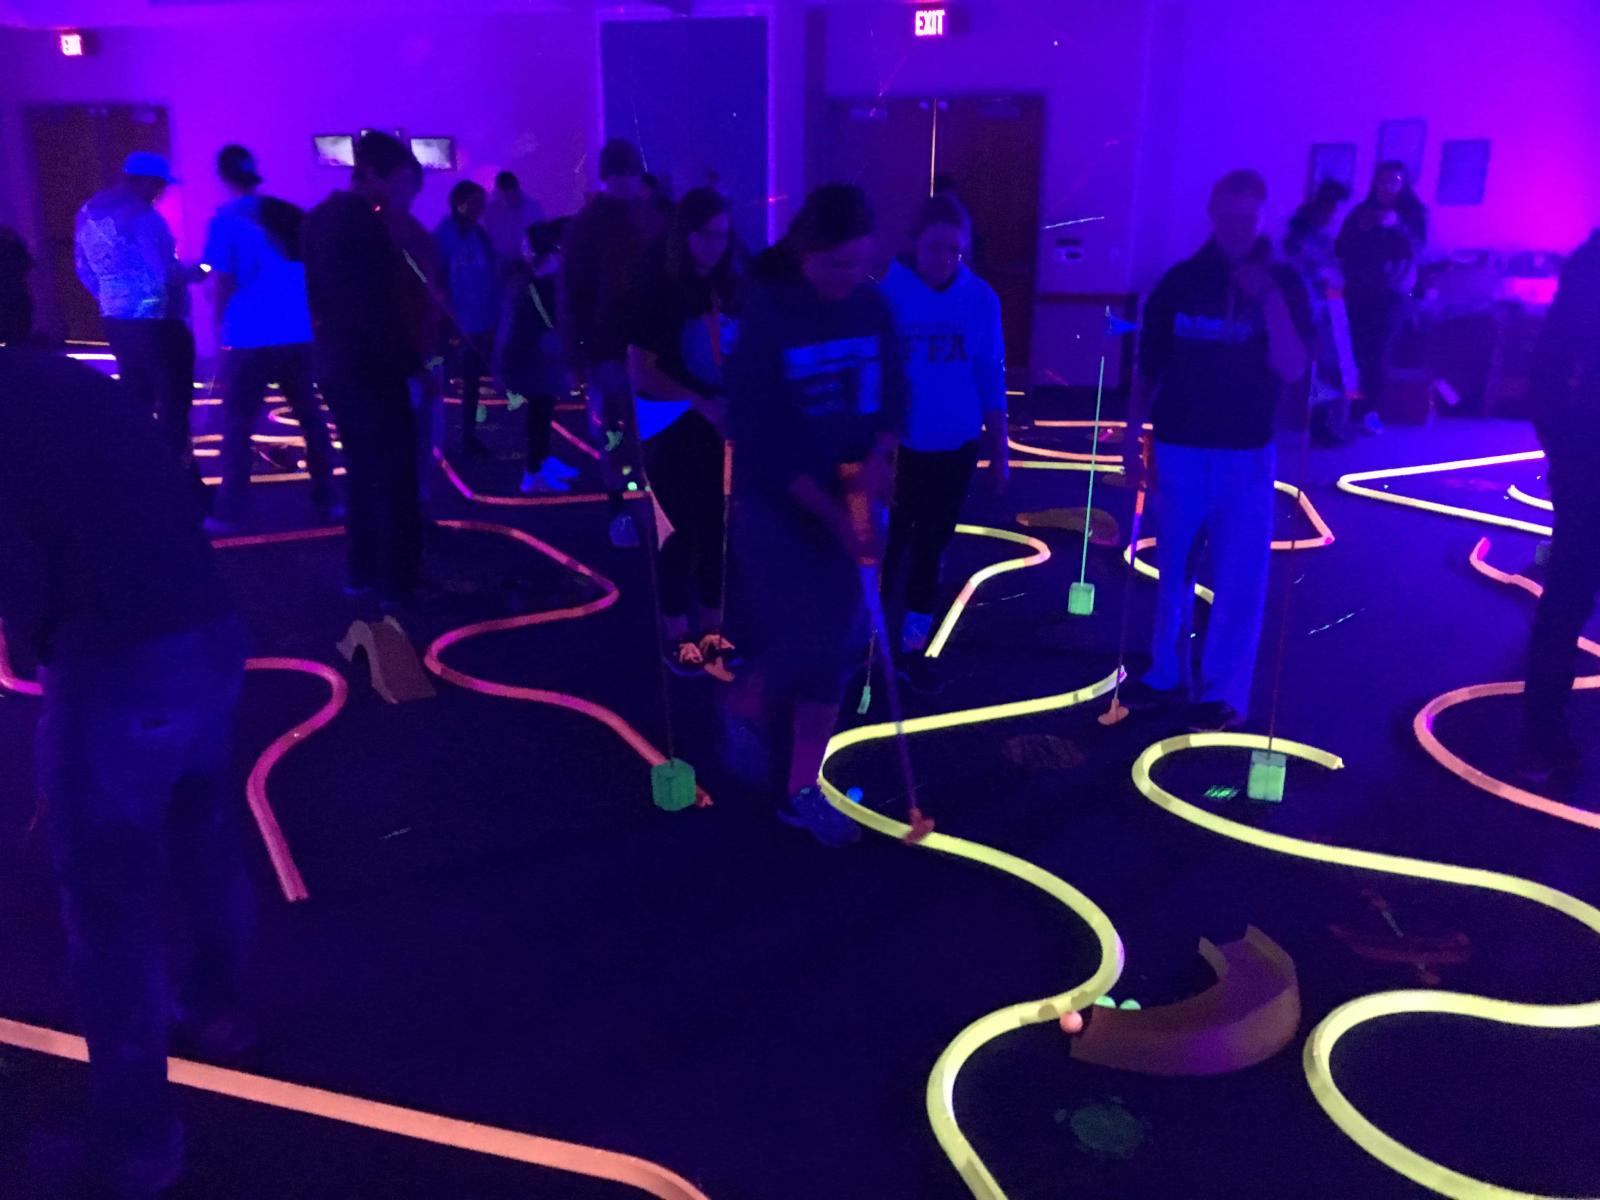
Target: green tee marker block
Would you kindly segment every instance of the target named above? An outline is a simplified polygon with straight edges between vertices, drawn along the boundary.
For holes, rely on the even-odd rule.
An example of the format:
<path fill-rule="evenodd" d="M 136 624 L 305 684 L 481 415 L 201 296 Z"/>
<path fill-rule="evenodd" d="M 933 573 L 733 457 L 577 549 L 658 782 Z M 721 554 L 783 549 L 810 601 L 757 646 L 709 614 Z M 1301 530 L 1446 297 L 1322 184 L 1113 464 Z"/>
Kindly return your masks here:
<path fill-rule="evenodd" d="M 1286 756 L 1282 753 L 1263 750 L 1253 751 L 1248 776 L 1246 793 L 1250 800 L 1278 803 L 1283 800 L 1286 771 Z"/>
<path fill-rule="evenodd" d="M 1092 615 L 1094 610 L 1095 584 L 1085 581 L 1076 581 L 1069 586 L 1068 611 L 1070 615 L 1079 616 Z"/>
<path fill-rule="evenodd" d="M 651 767 L 651 789 L 653 803 L 660 809 L 671 812 L 680 811 L 694 805 L 696 801 L 695 773 L 693 767 L 682 760 L 674 758 Z"/>

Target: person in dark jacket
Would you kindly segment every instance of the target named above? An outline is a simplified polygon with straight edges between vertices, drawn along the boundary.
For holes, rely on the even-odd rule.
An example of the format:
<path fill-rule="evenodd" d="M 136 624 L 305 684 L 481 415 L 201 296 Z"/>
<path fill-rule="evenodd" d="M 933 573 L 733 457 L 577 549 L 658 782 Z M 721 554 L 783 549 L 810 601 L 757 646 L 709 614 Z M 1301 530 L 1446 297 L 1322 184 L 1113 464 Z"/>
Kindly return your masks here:
<path fill-rule="evenodd" d="M 876 227 L 871 206 L 858 187 L 828 184 L 810 194 L 784 239 L 757 260 L 735 350 L 726 367 L 730 430 L 736 446 L 734 541 L 745 598 L 739 608 L 750 643 L 752 668 L 787 717 L 787 803 L 779 817 L 829 845 L 846 845 L 860 837 L 857 824 L 833 808 L 815 785 L 848 680 L 865 662 L 869 624 L 860 566 L 881 561 L 894 450 L 907 402 L 907 385 L 889 303 L 867 277 Z"/>
<path fill-rule="evenodd" d="M 35 768 L 48 844 L 60 889 L 70 971 L 89 1054 L 90 1174 L 57 1193 L 8 1181 L 7 1194 L 163 1196 L 183 1169 L 183 1131 L 166 1071 L 172 1025 L 206 1058 L 242 1051 L 252 1037 L 242 1009 L 241 973 L 253 920 L 253 897 L 244 859 L 243 797 L 229 787 L 233 718 L 243 681 L 245 636 L 201 530 L 202 505 L 191 480 L 146 412 L 129 405 L 122 388 L 86 366 L 33 348 L 0 348 L 0 655 L 37 662 L 43 702 L 35 736 Z M 165 951 L 169 886 L 181 905 L 193 946 L 184 973 L 170 972 Z"/>
<path fill-rule="evenodd" d="M 644 163 L 637 147 L 623 139 L 612 139 L 601 151 L 599 167 L 602 189 L 569 224 L 563 244 L 561 331 L 566 342 L 568 363 L 585 389 L 592 431 L 603 450 L 602 468 L 608 493 L 611 541 L 620 548 L 639 545 L 638 533 L 624 507 L 624 476 L 637 452 L 631 425 L 632 396 L 626 369 L 626 328 L 628 305 L 645 249 L 664 231 L 662 216 L 643 190 Z"/>
<path fill-rule="evenodd" d="M 494 356 L 495 369 L 512 410 L 526 405 L 526 459 L 520 489 L 524 495 L 566 493 L 578 473 L 551 453 L 553 415 L 559 397 L 570 391 L 562 340 L 557 325 L 560 249 L 564 220 L 531 224 L 526 231 L 522 258 L 509 268 Z"/>
<path fill-rule="evenodd" d="M 1567 264 L 1537 344 L 1531 382 L 1536 430 L 1547 457 L 1549 486 L 1554 507 L 1554 533 L 1548 569 L 1531 636 L 1524 714 L 1522 774 L 1537 784 L 1577 766 L 1579 744 L 1567 726 L 1565 711 L 1575 676 L 1578 639 L 1600 593 L 1600 234 L 1598 230 Z"/>
<path fill-rule="evenodd" d="M 27 245 L 16 231 L 6 226 L 0 226 L 0 344 L 19 344 L 29 340 L 33 330 L 34 305 L 28 284 L 28 276 L 35 264 Z"/>
<path fill-rule="evenodd" d="M 376 591 L 382 603 L 395 604 L 409 595 L 419 582 L 422 542 L 418 483 L 416 426 L 409 381 L 420 376 L 423 368 L 402 299 L 414 273 L 380 212 L 389 206 L 406 208 L 419 185 L 420 170 L 409 149 L 389 135 L 371 131 L 358 141 L 350 190 L 334 192 L 308 213 L 301 228 L 316 374 L 340 430 L 347 472 L 349 571 L 348 589 L 353 595 Z"/>
<path fill-rule="evenodd" d="M 629 371 L 636 397 L 636 421 L 649 485 L 673 529 L 660 551 L 660 602 L 671 670 L 690 677 L 705 670 L 726 681 L 733 645 L 723 634 L 723 589 L 725 412 L 723 363 L 736 344 L 741 293 L 741 273 L 726 199 L 712 188 L 695 188 L 677 206 L 666 242 L 652 254 L 636 296 L 628 337 Z M 698 601 L 695 634 L 691 635 L 689 616 L 691 590 Z"/>
<path fill-rule="evenodd" d="M 1355 414 L 1369 433 L 1383 428 L 1378 414 L 1389 352 L 1407 317 L 1407 302 L 1416 281 L 1417 260 L 1427 236 L 1427 212 L 1410 185 L 1404 163 L 1389 160 L 1378 165 L 1368 197 L 1349 212 L 1334 245 L 1342 265 L 1352 347 L 1362 390 L 1361 412 Z"/>
<path fill-rule="evenodd" d="M 1247 721 L 1266 595 L 1272 531 L 1277 419 L 1285 388 L 1305 379 L 1314 329 L 1303 285 L 1294 269 L 1274 259 L 1260 228 L 1267 187 L 1258 172 L 1238 169 L 1220 178 L 1208 204 L 1214 233 L 1198 253 L 1167 271 L 1145 302 L 1137 370 L 1128 410 L 1128 429 L 1139 430 L 1148 416 L 1152 425 L 1159 581 L 1150 671 L 1121 691 L 1130 708 L 1188 703 L 1194 730 L 1227 730 Z M 1216 596 L 1208 621 L 1196 680 L 1193 643 L 1194 583 L 1202 539 L 1208 547 Z M 1138 437 L 1128 437 L 1123 464 L 1130 486 L 1143 486 L 1144 465 Z"/>

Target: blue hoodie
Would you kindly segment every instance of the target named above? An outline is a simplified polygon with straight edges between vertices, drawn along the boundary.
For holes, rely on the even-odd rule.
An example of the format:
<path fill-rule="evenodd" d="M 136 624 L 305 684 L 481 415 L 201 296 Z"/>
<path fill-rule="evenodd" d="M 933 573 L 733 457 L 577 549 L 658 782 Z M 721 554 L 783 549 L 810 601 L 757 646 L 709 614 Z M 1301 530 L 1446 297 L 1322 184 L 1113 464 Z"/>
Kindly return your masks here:
<path fill-rule="evenodd" d="M 990 412 L 1001 421 L 1006 410 L 1004 345 L 998 297 L 991 287 L 962 264 L 950 285 L 935 291 L 913 271 L 898 261 L 892 263 L 880 287 L 890 303 L 911 390 L 903 444 L 923 452 L 954 450 L 978 437 Z"/>

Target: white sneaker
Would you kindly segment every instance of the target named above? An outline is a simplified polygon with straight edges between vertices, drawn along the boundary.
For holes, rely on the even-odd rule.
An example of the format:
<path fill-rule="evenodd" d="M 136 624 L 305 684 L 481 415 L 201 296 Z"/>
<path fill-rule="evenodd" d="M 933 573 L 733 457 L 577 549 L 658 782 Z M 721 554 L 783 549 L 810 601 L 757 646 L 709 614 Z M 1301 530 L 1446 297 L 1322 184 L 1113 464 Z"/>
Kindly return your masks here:
<path fill-rule="evenodd" d="M 547 457 L 541 465 L 540 471 L 548 477 L 559 480 L 570 480 L 575 478 L 580 474 L 579 470 L 568 466 L 553 455 Z"/>
<path fill-rule="evenodd" d="M 542 468 L 537 472 L 524 472 L 518 490 L 525 495 L 548 494 L 566 494 L 569 490 L 569 485 L 565 480 L 553 477 Z"/>

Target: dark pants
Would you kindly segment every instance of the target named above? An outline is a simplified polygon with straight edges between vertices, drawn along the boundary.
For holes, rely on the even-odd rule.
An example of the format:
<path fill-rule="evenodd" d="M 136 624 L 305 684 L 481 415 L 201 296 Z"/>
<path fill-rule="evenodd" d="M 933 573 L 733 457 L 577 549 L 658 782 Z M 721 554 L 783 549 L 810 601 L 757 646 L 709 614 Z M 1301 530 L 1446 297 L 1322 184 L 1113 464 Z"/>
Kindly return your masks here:
<path fill-rule="evenodd" d="M 238 621 L 230 618 L 191 632 L 160 638 L 108 656 L 60 657 L 42 671 L 43 707 L 36 734 L 38 774 L 62 902 L 72 973 L 89 1050 L 92 1124 L 98 1155 L 131 1182 L 158 1182 L 174 1173 L 181 1158 L 181 1133 L 166 1082 L 167 1033 L 174 1004 L 163 945 L 168 881 L 184 903 L 194 947 L 180 999 L 185 1010 L 204 1020 L 230 1014 L 238 1007 L 238 973 L 252 923 L 252 897 L 242 855 L 243 797 L 226 789 L 234 711 L 241 688 L 244 640 Z"/>
<path fill-rule="evenodd" d="M 894 496 L 884 563 L 884 577 L 891 587 L 902 562 L 909 554 L 909 565 L 904 604 L 912 612 L 931 613 L 938 602 L 942 557 L 952 539 L 977 461 L 977 441 L 949 451 L 921 452 L 902 445 L 898 453 Z"/>
<path fill-rule="evenodd" d="M 551 424 L 554 417 L 557 400 L 554 395 L 544 394 L 526 395 L 527 404 L 526 421 L 526 462 L 528 470 L 533 471 L 550 455 L 552 436 Z"/>
<path fill-rule="evenodd" d="M 1537 607 L 1530 643 L 1525 716 L 1529 737 L 1537 739 L 1563 727 L 1565 709 L 1575 676 L 1578 651 L 1576 642 L 1593 610 L 1600 587 L 1600 465 L 1584 462 L 1551 461 L 1549 473 L 1552 500 L 1555 506 L 1553 543 L 1542 596 Z"/>
<path fill-rule="evenodd" d="M 701 606 L 720 609 L 722 601 L 724 507 L 722 488 L 724 444 L 711 422 L 693 409 L 643 443 L 643 457 L 649 484 L 673 528 L 660 553 L 660 602 L 664 616 L 684 616 L 688 609 L 693 581 Z"/>
<path fill-rule="evenodd" d="M 488 364 L 492 356 L 492 334 L 464 336 L 456 333 L 450 338 L 447 365 L 447 379 L 452 377 L 461 379 L 461 401 L 460 410 L 462 418 L 461 435 L 464 443 L 471 443 L 477 440 L 476 415 L 483 377 L 489 373 Z"/>
<path fill-rule="evenodd" d="M 1346 300 L 1352 352 L 1357 368 L 1362 398 L 1357 415 L 1378 411 L 1381 403 L 1390 351 L 1403 323 L 1405 314 L 1405 298 L 1401 293 L 1388 289 L 1362 289 L 1347 291 Z"/>
<path fill-rule="evenodd" d="M 222 481 L 218 507 L 219 514 L 230 521 L 242 518 L 248 508 L 254 434 L 268 384 L 277 381 L 298 423 L 305 442 L 305 458 L 312 483 L 311 498 L 314 505 L 325 506 L 333 501 L 329 435 L 312 385 L 311 346 L 307 344 L 228 349 L 224 363 L 225 436 L 222 460 Z"/>
<path fill-rule="evenodd" d="M 340 432 L 346 471 L 348 571 L 351 586 L 376 588 L 387 598 L 399 599 L 415 589 L 420 573 L 422 545 L 416 421 L 406 378 L 369 373 L 343 378 L 333 373 L 321 383 Z"/>
<path fill-rule="evenodd" d="M 185 322 L 176 319 L 128 320 L 107 318 L 103 321 L 110 349 L 116 358 L 121 385 L 132 394 L 140 410 L 148 412 L 162 427 L 175 451 L 186 462 L 191 456 L 189 416 L 193 398 L 194 340 Z"/>

